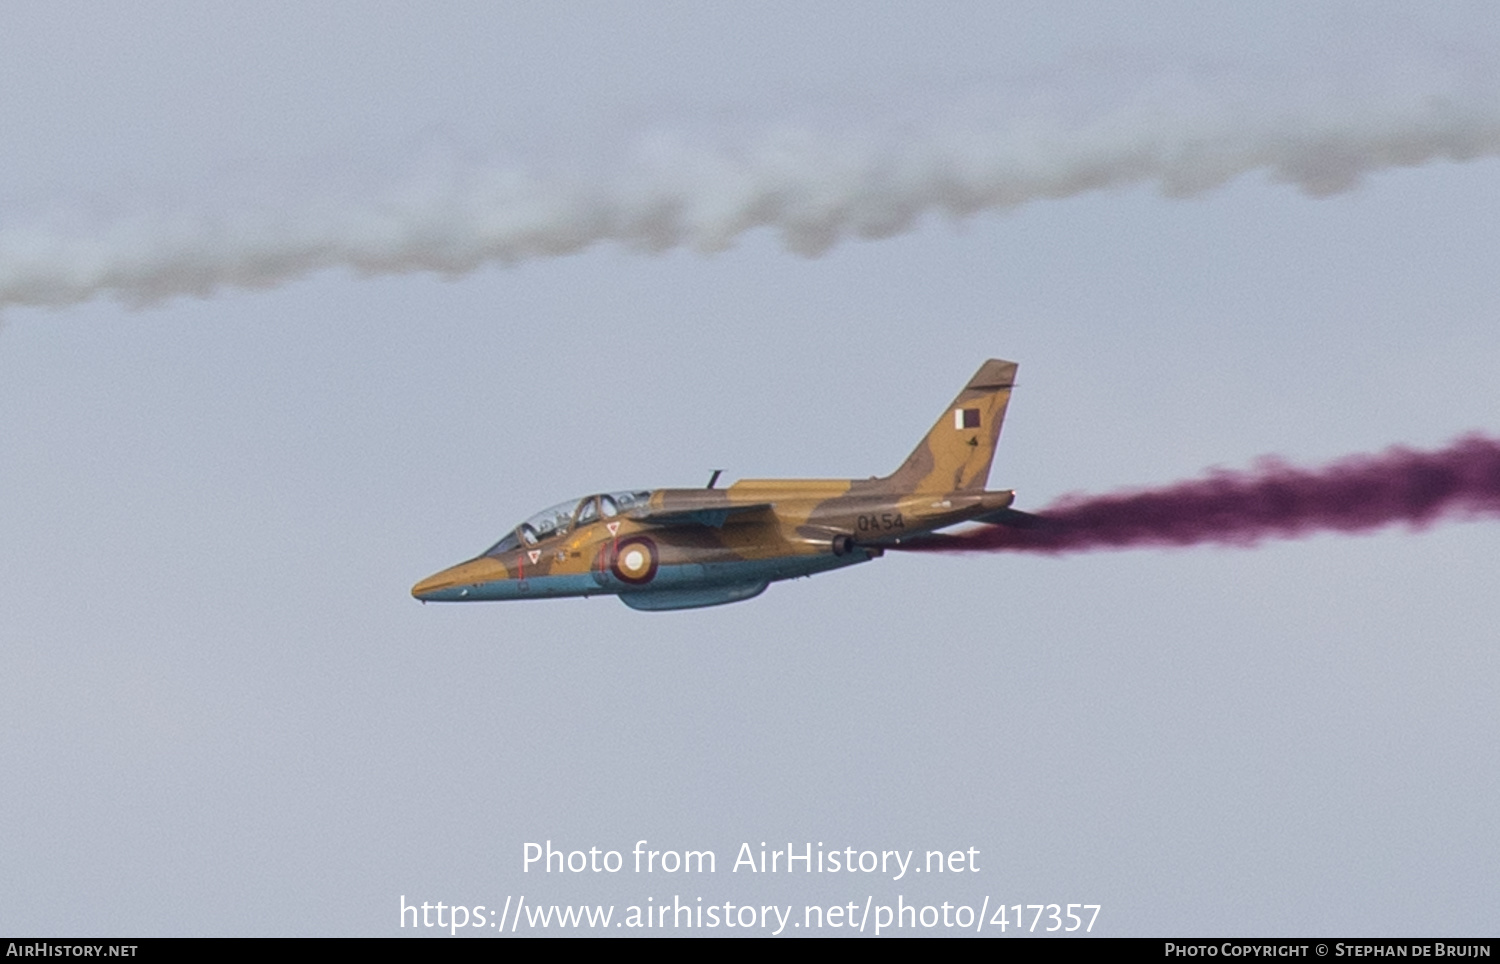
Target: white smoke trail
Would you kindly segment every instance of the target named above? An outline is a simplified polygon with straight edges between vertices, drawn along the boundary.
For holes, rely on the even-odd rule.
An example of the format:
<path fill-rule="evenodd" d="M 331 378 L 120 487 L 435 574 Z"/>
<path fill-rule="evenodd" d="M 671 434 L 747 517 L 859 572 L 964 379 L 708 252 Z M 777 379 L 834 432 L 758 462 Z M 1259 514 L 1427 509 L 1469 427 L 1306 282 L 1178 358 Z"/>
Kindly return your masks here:
<path fill-rule="evenodd" d="M 336 266 L 372 275 L 426 270 L 455 276 L 486 265 L 565 255 L 606 241 L 654 252 L 683 246 L 703 253 L 722 250 L 756 227 L 778 231 L 789 251 L 813 257 L 845 239 L 886 237 L 910 230 L 929 214 L 961 218 L 1040 200 L 1141 184 L 1153 185 L 1169 197 L 1189 197 L 1256 170 L 1316 197 L 1351 189 L 1365 174 L 1387 168 L 1500 156 L 1500 83 L 1359 96 L 1301 95 L 1268 106 L 1181 90 L 1140 98 L 1079 121 L 1030 112 L 951 111 L 895 132 L 827 134 L 780 128 L 730 144 L 693 145 L 681 137 L 644 139 L 614 171 L 595 176 L 549 177 L 520 167 L 454 170 L 360 200 L 349 198 L 271 210 L 138 216 L 84 230 L 37 226 L 0 228 L 0 306 L 65 306 L 107 295 L 137 306 L 180 295 L 206 296 L 224 287 L 265 288 Z"/>

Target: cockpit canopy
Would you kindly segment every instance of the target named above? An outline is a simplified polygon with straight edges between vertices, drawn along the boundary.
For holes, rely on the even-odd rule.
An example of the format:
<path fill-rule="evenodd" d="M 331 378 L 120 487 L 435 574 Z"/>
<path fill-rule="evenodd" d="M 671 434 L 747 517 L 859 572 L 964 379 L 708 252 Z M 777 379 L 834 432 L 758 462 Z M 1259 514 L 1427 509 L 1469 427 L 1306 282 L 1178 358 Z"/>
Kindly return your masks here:
<path fill-rule="evenodd" d="M 528 547 L 567 533 L 571 529 L 604 519 L 612 518 L 649 502 L 650 491 L 622 491 L 592 495 L 561 503 L 538 512 L 523 522 L 482 555 L 497 556 L 524 546 Z"/>

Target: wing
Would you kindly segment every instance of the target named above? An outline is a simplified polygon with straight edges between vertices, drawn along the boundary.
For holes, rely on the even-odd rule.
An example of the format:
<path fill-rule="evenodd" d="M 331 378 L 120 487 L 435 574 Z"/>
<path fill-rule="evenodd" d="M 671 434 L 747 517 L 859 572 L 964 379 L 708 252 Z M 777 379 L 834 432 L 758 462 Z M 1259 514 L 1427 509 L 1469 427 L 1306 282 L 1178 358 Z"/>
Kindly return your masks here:
<path fill-rule="evenodd" d="M 766 521 L 774 516 L 773 503 L 754 503 L 689 509 L 685 508 L 673 509 L 654 508 L 646 506 L 625 513 L 626 517 L 638 522 L 658 526 L 699 525 L 714 528 L 722 528 L 733 517 L 736 522 L 755 522 Z"/>

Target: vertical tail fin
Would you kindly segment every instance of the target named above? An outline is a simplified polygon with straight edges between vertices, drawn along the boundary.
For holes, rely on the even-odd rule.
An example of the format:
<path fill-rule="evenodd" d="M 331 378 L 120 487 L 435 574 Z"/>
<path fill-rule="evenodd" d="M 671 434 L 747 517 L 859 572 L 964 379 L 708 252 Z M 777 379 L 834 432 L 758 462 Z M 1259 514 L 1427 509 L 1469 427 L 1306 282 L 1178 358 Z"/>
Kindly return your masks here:
<path fill-rule="evenodd" d="M 992 359 L 984 363 L 922 441 L 897 471 L 883 480 L 894 490 L 907 492 L 929 492 L 980 491 L 985 487 L 1018 367 L 1014 362 Z"/>

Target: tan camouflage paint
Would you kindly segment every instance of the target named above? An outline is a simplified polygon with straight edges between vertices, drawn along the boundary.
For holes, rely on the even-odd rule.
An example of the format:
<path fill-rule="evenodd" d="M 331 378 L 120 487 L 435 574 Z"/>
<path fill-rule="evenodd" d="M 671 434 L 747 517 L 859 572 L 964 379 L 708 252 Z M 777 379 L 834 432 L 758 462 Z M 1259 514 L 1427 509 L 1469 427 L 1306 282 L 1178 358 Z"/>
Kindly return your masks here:
<path fill-rule="evenodd" d="M 742 480 L 724 489 L 663 489 L 652 492 L 648 505 L 628 510 L 616 517 L 573 526 L 566 534 L 492 557 L 482 556 L 435 574 L 413 588 L 414 595 L 459 585 L 506 579 L 581 574 L 612 565 L 617 547 L 633 535 L 648 534 L 657 546 L 660 566 L 813 556 L 837 552 L 838 540 L 847 539 L 878 554 L 882 546 L 1005 508 L 1014 500 L 1013 490 L 984 491 L 1017 370 L 1016 362 L 987 360 L 902 465 L 890 476 L 860 480 Z"/>

